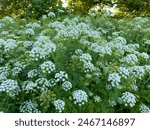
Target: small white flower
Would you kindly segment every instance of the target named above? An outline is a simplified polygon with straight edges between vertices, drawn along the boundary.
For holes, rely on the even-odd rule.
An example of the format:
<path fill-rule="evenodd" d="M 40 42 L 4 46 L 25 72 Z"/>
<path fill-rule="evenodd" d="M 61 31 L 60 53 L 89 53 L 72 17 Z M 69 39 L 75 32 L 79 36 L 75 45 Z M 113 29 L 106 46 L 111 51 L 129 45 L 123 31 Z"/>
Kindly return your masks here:
<path fill-rule="evenodd" d="M 130 73 L 128 69 L 125 67 L 120 67 L 119 70 L 119 74 L 126 79 L 128 76 L 129 78 Z"/>
<path fill-rule="evenodd" d="M 3 81 L 0 86 L 0 92 L 5 92 L 11 97 L 13 97 L 19 93 L 20 89 L 18 85 L 17 81 L 9 79 L 8 79 L 4 81 Z"/>
<path fill-rule="evenodd" d="M 59 81 L 63 82 L 67 80 L 65 79 L 68 79 L 68 75 L 65 71 L 61 71 L 55 74 L 56 83 L 57 82 L 61 82 Z"/>
<path fill-rule="evenodd" d="M 55 109 L 59 111 L 60 114 L 64 109 L 65 105 L 65 102 L 62 100 L 59 99 L 55 101 L 54 102 Z"/>
<path fill-rule="evenodd" d="M 82 56 L 83 52 L 81 49 L 77 49 L 76 51 L 75 49 L 75 54 L 80 56 L 81 54 Z"/>
<path fill-rule="evenodd" d="M 40 65 L 40 69 L 41 68 L 43 73 L 49 73 L 49 74 L 54 71 L 55 71 L 56 67 L 55 69 L 55 64 L 53 62 L 49 61 L 45 62 L 44 63 Z"/>
<path fill-rule="evenodd" d="M 109 100 L 109 103 L 111 107 L 113 107 L 117 105 L 116 102 L 117 101 L 113 101 Z"/>
<path fill-rule="evenodd" d="M 48 17 L 56 17 L 55 13 L 53 12 L 49 12 L 48 15 Z"/>
<path fill-rule="evenodd" d="M 127 63 L 129 64 L 133 64 L 133 65 L 138 62 L 138 59 L 136 55 L 134 54 L 130 54 L 126 56 L 126 58 L 125 56 L 123 60 Z"/>
<path fill-rule="evenodd" d="M 25 62 L 17 62 L 15 63 L 14 64 L 14 68 L 12 70 L 12 75 L 15 76 L 16 76 L 27 66 Z"/>
<path fill-rule="evenodd" d="M 46 15 L 42 15 L 42 18 L 43 20 L 48 18 L 47 17 Z"/>
<path fill-rule="evenodd" d="M 111 86 L 114 87 L 118 88 L 119 86 L 120 81 L 121 83 L 121 78 L 118 73 L 111 73 L 113 74 L 109 74 L 108 79 L 109 82 L 111 82 Z"/>
<path fill-rule="evenodd" d="M 137 101 L 137 100 L 134 94 L 133 94 L 129 92 L 124 92 L 122 95 L 121 100 L 122 98 L 122 103 L 124 103 L 126 107 L 127 106 L 129 105 L 131 107 L 135 106 L 135 105 Z"/>
<path fill-rule="evenodd" d="M 30 35 L 34 35 L 35 33 L 33 29 L 27 29 L 25 32 L 25 33 Z"/>
<path fill-rule="evenodd" d="M 33 90 L 36 86 L 36 84 L 34 82 L 30 81 L 25 81 L 22 86 L 22 90 L 26 91 L 26 93 L 28 93 L 32 91 L 33 91 Z"/>
<path fill-rule="evenodd" d="M 38 74 L 38 73 L 37 69 L 34 69 L 28 72 L 28 78 L 32 78 L 37 76 Z"/>
<path fill-rule="evenodd" d="M 136 77 L 140 79 L 144 76 L 146 71 L 145 72 L 145 67 L 143 66 L 134 66 L 130 68 L 130 75 Z"/>
<path fill-rule="evenodd" d="M 83 68 L 85 73 L 87 73 L 91 72 L 95 69 L 94 65 L 90 62 L 84 62 Z"/>
<path fill-rule="evenodd" d="M 141 113 L 150 113 L 150 108 L 145 105 L 146 104 L 142 104 L 141 103 L 140 108 Z"/>
<path fill-rule="evenodd" d="M 88 96 L 85 91 L 81 90 L 77 90 L 72 93 L 72 94 L 74 102 L 74 104 L 78 104 L 80 107 L 84 102 L 85 104 L 88 100 Z"/>
<path fill-rule="evenodd" d="M 147 53 L 143 52 L 142 53 L 138 53 L 138 56 L 146 60 L 146 62 L 149 58 L 149 55 Z"/>
<path fill-rule="evenodd" d="M 100 97 L 96 95 L 95 97 L 94 95 L 94 102 L 100 102 L 101 100 L 101 98 Z"/>
<path fill-rule="evenodd" d="M 131 87 L 134 91 L 138 91 L 139 89 L 137 85 L 133 84 Z"/>
<path fill-rule="evenodd" d="M 62 85 L 63 89 L 66 91 L 70 90 L 72 87 L 72 86 L 71 82 L 67 81 L 65 81 Z"/>
<path fill-rule="evenodd" d="M 92 59 L 91 55 L 87 53 L 82 54 L 79 58 L 80 58 L 80 61 L 87 62 L 91 61 Z"/>
<path fill-rule="evenodd" d="M 39 112 L 38 108 L 37 110 L 38 104 L 30 100 L 28 101 L 26 101 L 21 104 L 20 108 L 19 108 L 21 113 L 39 113 Z"/>
<path fill-rule="evenodd" d="M 51 88 L 50 84 L 49 80 L 48 80 L 45 78 L 40 78 L 35 81 L 35 85 L 37 88 L 38 89 L 42 92 L 45 91 L 47 91 L 50 86 Z"/>
<path fill-rule="evenodd" d="M 3 81 L 5 81 L 6 80 L 8 75 L 9 75 L 9 71 L 8 67 L 0 67 L 0 82 Z"/>
<path fill-rule="evenodd" d="M 17 47 L 16 40 L 11 39 L 7 39 L 7 42 L 6 40 L 5 45 L 3 42 L 4 47 L 4 51 L 7 52 L 8 52 L 16 48 Z"/>

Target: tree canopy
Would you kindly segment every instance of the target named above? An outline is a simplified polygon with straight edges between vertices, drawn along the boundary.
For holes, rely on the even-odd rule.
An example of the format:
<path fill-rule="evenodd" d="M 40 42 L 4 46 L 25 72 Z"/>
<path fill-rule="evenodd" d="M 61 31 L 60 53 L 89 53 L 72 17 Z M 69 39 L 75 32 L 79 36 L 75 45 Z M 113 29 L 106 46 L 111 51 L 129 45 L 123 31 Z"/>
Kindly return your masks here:
<path fill-rule="evenodd" d="M 54 10 L 57 8 L 61 8 L 62 6 L 62 0 L 0 0 L 0 13 L 1 17 L 12 14 L 18 15 L 22 17 L 37 18 L 41 17 L 44 13 L 45 15 L 48 10 Z M 150 1 L 148 0 L 68 0 L 68 5 L 67 9 L 73 10 L 75 11 L 79 11 L 84 13 L 88 13 L 88 12 L 91 8 L 95 6 L 99 6 L 104 7 L 102 6 L 107 5 L 111 7 L 115 4 L 117 5 L 117 9 L 118 8 L 123 12 L 127 12 L 131 14 L 141 15 L 150 15 Z"/>

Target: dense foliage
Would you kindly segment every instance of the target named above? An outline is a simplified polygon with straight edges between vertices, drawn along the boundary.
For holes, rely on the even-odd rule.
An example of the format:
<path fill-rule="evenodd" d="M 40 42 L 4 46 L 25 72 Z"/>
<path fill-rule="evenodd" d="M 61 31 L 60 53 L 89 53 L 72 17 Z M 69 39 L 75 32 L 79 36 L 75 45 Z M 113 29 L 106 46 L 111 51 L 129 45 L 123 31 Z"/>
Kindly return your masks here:
<path fill-rule="evenodd" d="M 58 9 L 62 8 L 62 1 L 66 1 L 64 0 L 0 0 L 0 17 L 2 17 L 10 15 L 16 15 L 17 17 L 26 18 L 33 18 L 38 19 L 49 11 L 53 11 L 54 12 Z M 137 15 L 150 16 L 150 1 L 148 0 L 65 0 L 68 1 L 68 6 L 66 9 L 77 11 L 80 11 L 80 13 L 88 14 L 89 10 L 94 7 L 97 6 L 101 7 L 100 8 L 99 11 L 102 11 L 104 6 L 107 6 L 112 7 L 115 5 L 120 10 L 120 14 L 123 16 L 128 15 L 126 14 Z"/>
<path fill-rule="evenodd" d="M 10 17 L 6 17 L 0 20 L 0 111 L 7 112 L 150 112 L 150 36 L 150 18 L 137 17 L 132 19 L 125 19 L 116 20 L 106 15 L 101 16 L 99 15 L 74 16 L 70 15 L 59 17 L 53 12 L 50 12 L 40 20 L 15 20 Z"/>
<path fill-rule="evenodd" d="M 48 11 L 53 8 L 54 11 L 55 9 L 60 7 L 61 3 L 61 1 L 59 0 L 0 0 L 1 7 L 0 14 L 2 18 L 2 16 L 6 16 L 12 14 L 13 14 L 19 17 L 29 18 L 33 18 L 37 19 L 43 15 L 47 13 L 47 11 Z M 57 3 L 57 7 L 56 5 Z"/>

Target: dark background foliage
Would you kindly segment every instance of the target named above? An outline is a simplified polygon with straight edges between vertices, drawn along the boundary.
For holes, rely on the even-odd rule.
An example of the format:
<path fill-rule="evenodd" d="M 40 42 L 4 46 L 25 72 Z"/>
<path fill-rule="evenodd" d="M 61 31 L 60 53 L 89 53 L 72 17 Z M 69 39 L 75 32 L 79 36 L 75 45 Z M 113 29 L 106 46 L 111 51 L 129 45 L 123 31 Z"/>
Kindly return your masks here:
<path fill-rule="evenodd" d="M 37 19 L 41 17 L 42 15 L 47 13 L 47 11 L 52 10 L 56 10 L 57 8 L 61 8 L 62 4 L 61 0 L 0 0 L 0 17 L 3 17 L 8 15 L 13 14 L 20 17 L 33 18 Z M 122 13 L 126 12 L 131 14 L 149 16 L 150 14 L 150 1 L 148 0 L 68 0 L 68 9 L 72 9 L 76 12 L 77 11 L 79 11 L 83 13 L 88 13 L 89 10 L 93 7 L 97 5 L 101 6 L 102 7 L 105 5 L 107 5 L 111 7 L 115 4 L 117 4 L 117 6 L 122 12 Z"/>

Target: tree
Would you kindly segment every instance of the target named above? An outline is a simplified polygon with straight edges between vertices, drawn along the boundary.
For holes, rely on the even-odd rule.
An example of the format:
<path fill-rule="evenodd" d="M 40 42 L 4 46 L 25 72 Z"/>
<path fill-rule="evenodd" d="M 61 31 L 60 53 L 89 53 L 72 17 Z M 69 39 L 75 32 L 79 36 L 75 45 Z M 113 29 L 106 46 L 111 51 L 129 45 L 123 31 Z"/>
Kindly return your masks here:
<path fill-rule="evenodd" d="M 61 1 L 59 0 L 0 0 L 1 9 L 0 11 L 1 17 L 4 16 L 12 14 L 14 14 L 18 16 L 25 17 L 34 18 L 38 18 L 42 16 L 44 14 L 46 14 L 47 10 L 51 9 L 49 8 L 54 8 L 57 6 L 55 5 L 60 5 Z"/>

